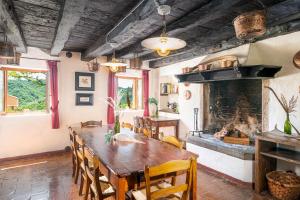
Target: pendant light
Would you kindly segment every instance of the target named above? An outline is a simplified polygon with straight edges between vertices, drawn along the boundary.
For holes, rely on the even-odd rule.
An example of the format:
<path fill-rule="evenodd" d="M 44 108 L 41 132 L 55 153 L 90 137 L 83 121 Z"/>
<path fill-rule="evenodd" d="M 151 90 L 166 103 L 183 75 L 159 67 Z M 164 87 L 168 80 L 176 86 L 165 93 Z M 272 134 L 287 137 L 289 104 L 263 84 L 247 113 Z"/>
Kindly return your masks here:
<path fill-rule="evenodd" d="M 0 43 L 0 58 L 5 59 L 14 59 L 15 55 L 15 51 L 14 46 L 8 43 L 6 34 L 7 33 L 3 32 L 4 36 L 4 42 L 2 43 Z"/>
<path fill-rule="evenodd" d="M 141 45 L 146 48 L 156 51 L 158 55 L 164 57 L 169 55 L 172 50 L 175 50 L 183 48 L 187 45 L 185 41 L 178 38 L 170 37 L 168 37 L 166 29 L 166 15 L 170 14 L 171 8 L 170 6 L 166 5 L 160 5 L 158 8 L 158 12 L 163 18 L 163 30 L 160 36 L 160 37 L 147 38 L 141 42 Z"/>
<path fill-rule="evenodd" d="M 101 65 L 108 67 L 109 67 L 110 71 L 114 73 L 117 73 L 119 70 L 119 68 L 123 68 L 124 70 L 124 66 L 126 69 L 127 64 L 119 61 L 120 60 L 116 59 L 115 54 L 115 49 L 117 45 L 114 43 L 110 43 L 110 44 L 113 49 L 113 53 L 112 60 L 109 62 L 104 63 Z"/>

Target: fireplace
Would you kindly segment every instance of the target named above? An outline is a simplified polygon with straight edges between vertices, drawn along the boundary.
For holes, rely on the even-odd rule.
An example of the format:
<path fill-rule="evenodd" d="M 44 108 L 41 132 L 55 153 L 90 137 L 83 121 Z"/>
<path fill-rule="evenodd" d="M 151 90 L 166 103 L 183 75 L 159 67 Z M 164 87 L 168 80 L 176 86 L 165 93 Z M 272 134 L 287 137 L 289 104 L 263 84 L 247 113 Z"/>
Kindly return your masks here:
<path fill-rule="evenodd" d="M 241 80 L 218 81 L 206 83 L 203 86 L 204 90 L 203 115 L 203 128 L 206 133 L 219 133 L 232 131 L 232 134 L 241 134 L 251 138 L 253 138 L 255 133 L 261 132 L 262 126 L 262 80 L 256 79 Z"/>

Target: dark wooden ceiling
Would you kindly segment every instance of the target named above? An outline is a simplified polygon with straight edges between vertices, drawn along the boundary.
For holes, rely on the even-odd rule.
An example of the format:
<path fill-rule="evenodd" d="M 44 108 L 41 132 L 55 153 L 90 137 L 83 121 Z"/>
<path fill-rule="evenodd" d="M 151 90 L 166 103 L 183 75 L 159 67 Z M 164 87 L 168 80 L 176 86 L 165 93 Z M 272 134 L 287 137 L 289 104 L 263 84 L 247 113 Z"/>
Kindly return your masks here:
<path fill-rule="evenodd" d="M 97 41 L 99 37 L 104 37 L 107 32 L 123 17 L 127 14 L 127 12 L 137 4 L 139 0 L 89 0 L 85 7 L 84 12 L 75 26 L 70 35 L 66 43 L 64 49 L 74 51 L 83 51 L 89 47 L 95 42 Z"/>
<path fill-rule="evenodd" d="M 241 13 L 262 8 L 258 0 L 149 0 L 24 0 L 0 0 L 0 27 L 6 30 L 9 40 L 17 46 L 17 51 L 24 52 L 27 46 L 39 47 L 50 51 L 52 55 L 56 55 L 63 50 L 77 51 L 82 52 L 82 59 L 87 60 L 100 55 L 109 55 L 113 52 L 106 40 L 106 34 L 110 32 L 107 37 L 108 41 L 118 43 L 117 56 L 125 58 L 131 58 L 135 52 L 144 60 L 150 61 L 150 67 L 156 68 L 171 63 L 189 59 L 198 56 L 238 46 L 248 41 L 241 41 L 236 39 L 232 24 L 232 20 Z M 263 39 L 300 30 L 300 0 L 260 0 L 267 9 L 267 34 L 255 40 Z M 160 35 L 162 24 L 161 18 L 157 13 L 157 6 L 161 4 L 169 4 L 172 8 L 172 12 L 167 18 L 167 30 L 169 35 L 183 39 L 188 43 L 186 48 L 173 52 L 170 56 L 163 58 L 159 57 L 153 52 L 141 47 L 140 43 L 144 38 Z M 123 20 L 126 15 L 129 15 Z"/>
<path fill-rule="evenodd" d="M 12 3 L 21 29 L 26 43 L 29 46 L 37 47 L 45 49 L 50 49 L 55 36 L 56 29 L 60 15 L 60 11 L 63 5 L 63 0 L 13 0 Z"/>

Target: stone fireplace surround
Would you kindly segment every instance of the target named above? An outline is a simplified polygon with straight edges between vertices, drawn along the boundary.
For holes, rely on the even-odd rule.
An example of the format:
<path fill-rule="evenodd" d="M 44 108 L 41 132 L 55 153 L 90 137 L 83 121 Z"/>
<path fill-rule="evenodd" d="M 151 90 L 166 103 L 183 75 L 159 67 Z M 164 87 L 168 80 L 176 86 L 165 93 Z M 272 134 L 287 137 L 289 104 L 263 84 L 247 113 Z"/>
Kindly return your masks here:
<path fill-rule="evenodd" d="M 198 164 L 202 165 L 218 173 L 239 183 L 244 184 L 251 186 L 254 181 L 254 163 L 255 147 L 254 145 L 248 146 L 243 145 L 227 144 L 222 141 L 218 139 L 214 138 L 212 134 L 204 134 L 200 133 L 200 138 L 198 134 L 188 136 L 186 148 L 190 151 L 195 153 L 199 155 Z M 260 99 L 260 103 L 257 114 L 260 131 L 265 130 L 264 126 L 265 127 L 269 127 L 265 123 L 267 114 L 265 110 L 265 105 L 268 100 L 268 91 L 264 89 L 264 85 L 268 85 L 268 80 L 263 80 L 260 85 L 255 86 L 261 88 L 252 88 L 250 93 L 255 94 L 255 92 L 260 92 L 256 95 Z M 207 101 L 207 93 L 205 89 L 203 91 L 203 112 L 205 113 L 209 112 L 208 105 L 205 105 L 205 101 Z M 208 120 L 204 113 L 203 116 L 203 129 L 207 129 L 211 124 L 211 120 Z M 222 91 L 222 92 L 224 96 L 224 91 Z M 228 118 L 228 112 L 227 115 Z"/>

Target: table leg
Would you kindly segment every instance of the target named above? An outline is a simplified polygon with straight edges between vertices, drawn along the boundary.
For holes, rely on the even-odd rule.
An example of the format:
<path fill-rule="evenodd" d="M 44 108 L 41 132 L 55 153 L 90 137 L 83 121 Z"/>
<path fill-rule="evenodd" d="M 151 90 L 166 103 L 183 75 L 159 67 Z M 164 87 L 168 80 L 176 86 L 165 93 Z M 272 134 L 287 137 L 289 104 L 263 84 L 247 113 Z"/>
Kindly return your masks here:
<path fill-rule="evenodd" d="M 154 139 L 159 139 L 159 127 L 158 123 L 155 127 L 155 134 Z"/>
<path fill-rule="evenodd" d="M 190 199 L 192 200 L 196 200 L 197 198 L 197 163 L 196 161 L 192 164 L 194 165 L 193 168 L 192 174 L 193 172 L 192 185 L 190 195 Z"/>
<path fill-rule="evenodd" d="M 125 200 L 126 193 L 127 189 L 126 179 L 124 178 L 118 178 L 118 186 L 116 190 L 116 199 L 119 200 Z"/>
<path fill-rule="evenodd" d="M 175 134 L 176 138 L 179 138 L 179 127 L 178 122 L 175 126 Z"/>

